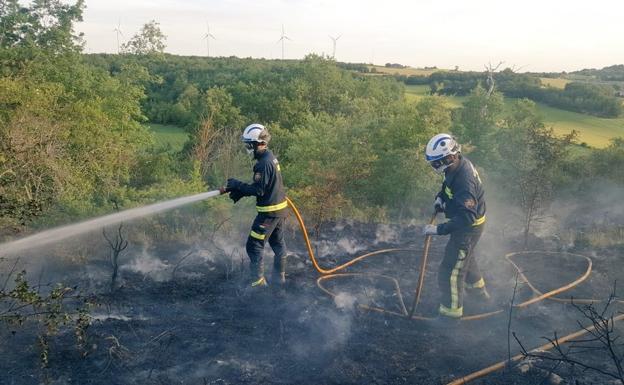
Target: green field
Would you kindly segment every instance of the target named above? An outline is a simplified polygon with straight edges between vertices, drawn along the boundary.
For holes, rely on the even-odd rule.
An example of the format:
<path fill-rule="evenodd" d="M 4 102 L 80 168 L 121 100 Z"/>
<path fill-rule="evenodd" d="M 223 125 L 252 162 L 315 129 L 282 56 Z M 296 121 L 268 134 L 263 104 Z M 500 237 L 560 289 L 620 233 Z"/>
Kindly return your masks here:
<path fill-rule="evenodd" d="M 538 109 L 543 117 L 546 124 L 553 127 L 558 134 L 565 134 L 575 130 L 579 132 L 578 142 L 584 142 L 591 146 L 600 148 L 607 146 L 612 138 L 617 137 L 624 137 L 624 118 L 607 119 L 563 110 L 547 106 L 542 104 L 538 104 Z"/>
<path fill-rule="evenodd" d="M 172 151 L 180 151 L 188 139 L 188 133 L 182 128 L 177 126 L 149 123 L 147 126 L 154 135 L 156 146 L 163 147 L 170 145 Z"/>
<path fill-rule="evenodd" d="M 538 103 L 537 107 L 547 126 L 552 126 L 557 133 L 563 135 L 575 130 L 579 133 L 578 138 L 579 142 L 584 142 L 591 146 L 600 148 L 607 146 L 612 138 L 617 137 L 624 137 L 624 118 L 607 119 L 554 108 Z M 429 91 L 429 87 L 425 85 L 419 85 L 415 86 L 406 86 L 406 99 L 415 101 L 427 95 Z M 450 96 L 445 98 L 451 107 L 459 107 L 467 97 L 460 97 Z M 506 104 L 509 106 L 513 99 L 506 99 Z"/>
<path fill-rule="evenodd" d="M 404 68 L 396 68 L 374 65 L 376 66 L 368 66 L 369 70 L 373 70 L 374 68 L 375 73 L 382 74 L 386 74 L 395 75 L 395 74 L 408 76 L 413 75 L 424 76 L 428 76 L 435 72 L 442 71 L 447 71 L 442 69 L 424 69 L 408 67 Z"/>

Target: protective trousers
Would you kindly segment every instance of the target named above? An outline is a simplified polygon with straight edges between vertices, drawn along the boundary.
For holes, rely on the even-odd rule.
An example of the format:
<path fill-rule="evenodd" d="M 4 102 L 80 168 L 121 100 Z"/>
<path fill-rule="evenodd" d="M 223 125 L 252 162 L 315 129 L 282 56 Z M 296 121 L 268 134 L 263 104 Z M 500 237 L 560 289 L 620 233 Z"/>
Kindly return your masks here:
<path fill-rule="evenodd" d="M 274 270 L 278 273 L 285 273 L 285 262 L 287 254 L 283 231 L 284 217 L 275 217 L 264 214 L 258 214 L 252 225 L 251 231 L 246 244 L 246 250 L 250 260 L 250 273 L 252 281 L 256 281 L 264 276 L 263 256 L 265 243 L 268 241 L 275 255 L 274 262 Z"/>
<path fill-rule="evenodd" d="M 456 318 L 463 316 L 463 297 L 465 288 L 484 288 L 485 284 L 474 256 L 473 251 L 483 232 L 484 225 L 479 225 L 468 230 L 464 230 L 451 233 L 449 242 L 447 243 L 444 257 L 439 267 L 438 280 L 439 288 L 441 295 L 439 310 L 440 315 Z"/>

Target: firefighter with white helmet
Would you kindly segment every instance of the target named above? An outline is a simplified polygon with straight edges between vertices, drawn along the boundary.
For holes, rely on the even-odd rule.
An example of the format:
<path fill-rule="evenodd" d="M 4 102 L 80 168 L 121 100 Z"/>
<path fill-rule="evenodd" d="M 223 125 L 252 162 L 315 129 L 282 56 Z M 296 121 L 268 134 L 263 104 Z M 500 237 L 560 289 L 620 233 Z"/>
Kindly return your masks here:
<path fill-rule="evenodd" d="M 268 148 L 270 137 L 268 130 L 261 124 L 254 123 L 245 128 L 241 138 L 248 153 L 253 156 L 256 162 L 253 168 L 253 183 L 246 183 L 236 179 L 228 179 L 226 186 L 220 189 L 222 193 L 229 192 L 231 199 L 235 202 L 246 196 L 256 196 L 256 208 L 258 213 L 253 223 L 246 244 L 246 250 L 250 259 L 250 286 L 254 288 L 268 286 L 264 273 L 263 258 L 265 242 L 268 242 L 275 254 L 273 280 L 280 284 L 285 283 L 285 262 L 287 253 L 283 231 L 284 219 L 287 214 L 287 203 L 279 161 Z"/>
<path fill-rule="evenodd" d="M 461 154 L 461 147 L 451 135 L 442 133 L 431 138 L 426 147 L 426 159 L 437 174 L 444 174 L 444 180 L 440 191 L 436 196 L 434 203 L 434 210 L 445 214 L 449 221 L 438 225 L 426 225 L 423 230 L 423 235 L 450 235 L 439 270 L 438 281 L 441 294 L 439 309 L 439 316 L 459 319 L 463 314 L 463 306 L 464 290 L 478 294 L 483 299 L 489 299 L 484 280 L 479 269 L 473 253 L 474 248 L 480 238 L 484 228 L 486 208 L 482 183 L 479 174 L 473 164 Z"/>

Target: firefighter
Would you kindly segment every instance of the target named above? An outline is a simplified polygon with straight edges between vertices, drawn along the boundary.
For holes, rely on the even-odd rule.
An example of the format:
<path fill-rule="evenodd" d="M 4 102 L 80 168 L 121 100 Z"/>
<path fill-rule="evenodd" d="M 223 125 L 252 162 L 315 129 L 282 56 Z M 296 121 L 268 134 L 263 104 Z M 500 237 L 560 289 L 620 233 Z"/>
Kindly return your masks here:
<path fill-rule="evenodd" d="M 256 196 L 256 208 L 258 213 L 252 225 L 246 244 L 246 249 L 250 262 L 250 285 L 253 289 L 268 286 L 264 273 L 263 258 L 265 243 L 268 241 L 275 255 L 274 260 L 273 280 L 280 284 L 285 283 L 285 265 L 287 252 L 284 237 L 284 220 L 287 214 L 287 203 L 279 161 L 267 147 L 270 140 L 270 135 L 268 131 L 263 125 L 255 123 L 245 128 L 241 138 L 248 152 L 256 161 L 253 170 L 253 183 L 245 183 L 236 179 L 228 179 L 226 186 L 220 188 L 221 193 L 229 192 L 229 196 L 235 203 L 244 196 Z"/>
<path fill-rule="evenodd" d="M 484 230 L 486 208 L 482 183 L 479 174 L 473 164 L 461 154 L 461 147 L 451 135 L 442 133 L 431 138 L 426 147 L 426 159 L 436 172 L 445 176 L 440 192 L 435 196 L 434 211 L 444 213 L 448 221 L 438 225 L 426 225 L 423 230 L 423 235 L 450 235 L 438 273 L 438 282 L 441 295 L 438 312 L 440 317 L 444 319 L 463 317 L 464 288 L 468 294 L 473 293 L 485 300 L 490 298 L 473 253 L 474 249 Z"/>

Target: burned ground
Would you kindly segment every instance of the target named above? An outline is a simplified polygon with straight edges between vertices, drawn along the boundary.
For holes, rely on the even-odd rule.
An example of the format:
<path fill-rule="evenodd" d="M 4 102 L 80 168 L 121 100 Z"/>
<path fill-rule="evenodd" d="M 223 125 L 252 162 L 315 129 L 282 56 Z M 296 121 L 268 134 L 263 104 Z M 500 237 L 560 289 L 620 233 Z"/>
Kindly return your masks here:
<path fill-rule="evenodd" d="M 178 264 L 175 259 L 187 254 L 188 245 L 152 244 L 148 259 L 135 257 L 122 272 L 122 286 L 112 294 L 99 294 L 90 331 L 90 353 L 84 358 L 77 352 L 71 332 L 58 336 L 51 347 L 49 368 L 41 369 L 34 333 L 25 328 L 3 329 L 0 351 L 1 384 L 132 384 L 353 384 L 368 383 L 391 384 L 443 384 L 504 359 L 508 356 L 508 312 L 483 320 L 462 322 L 455 327 L 362 311 L 357 304 L 370 304 L 398 311 L 398 298 L 391 285 L 375 276 L 339 278 L 328 281 L 326 286 L 339 296 L 332 298 L 316 287 L 317 274 L 305 254 L 302 242 L 296 237 L 288 242 L 293 253 L 288 262 L 288 284 L 284 290 L 270 288 L 254 295 L 243 290 L 245 260 L 223 251 L 202 259 L 201 248 L 196 248 L 193 256 Z M 413 251 L 390 253 L 369 258 L 347 271 L 383 274 L 398 278 L 407 305 L 411 302 L 417 279 L 423 240 L 415 228 L 399 229 L 389 226 L 343 224 L 332 228 L 317 243 L 323 266 L 337 264 L 368 251 L 389 247 L 407 248 Z M 578 329 L 579 314 L 569 305 L 542 301 L 524 310 L 514 310 L 511 326 L 526 347 L 540 346 L 555 329 L 561 336 Z M 466 312 L 473 313 L 508 307 L 515 281 L 514 270 L 503 260 L 504 248 L 486 247 L 481 250 L 482 267 L 495 300 L 486 307 L 467 298 Z M 570 257 L 555 258 L 533 255 L 518 258 L 518 263 L 535 285 L 546 291 L 573 280 L 584 271 L 584 264 Z M 594 273 L 588 281 L 570 293 L 577 297 L 606 298 L 615 278 L 623 274 L 618 249 L 610 248 L 594 255 Z M 436 304 L 436 270 L 443 251 L 445 238 L 438 238 L 433 241 L 420 314 L 433 314 Z M 545 384 L 547 372 L 533 369 L 523 374 L 513 368 L 478 380 L 474 384 Z M 94 271 L 107 270 L 103 260 L 100 266 L 93 264 L 63 271 L 63 277 L 91 291 L 105 292 L 105 283 L 94 283 Z M 586 373 L 576 377 L 580 384 L 603 383 L 600 377 Z M 516 302 L 532 294 L 520 283 Z M 565 378 L 570 376 L 570 369 L 560 366 L 555 370 Z M 513 355 L 519 351 L 513 338 L 510 342 Z M 270 272 L 271 252 L 266 261 Z"/>

